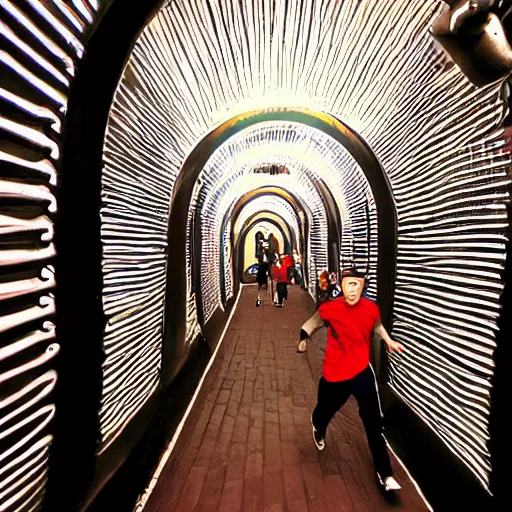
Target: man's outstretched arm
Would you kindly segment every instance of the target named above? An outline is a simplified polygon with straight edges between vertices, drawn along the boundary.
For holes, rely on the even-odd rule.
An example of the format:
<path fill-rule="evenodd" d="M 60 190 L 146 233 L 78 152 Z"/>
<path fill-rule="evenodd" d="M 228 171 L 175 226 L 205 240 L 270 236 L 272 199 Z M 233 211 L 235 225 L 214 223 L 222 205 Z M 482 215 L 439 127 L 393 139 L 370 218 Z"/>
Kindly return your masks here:
<path fill-rule="evenodd" d="M 391 339 L 391 338 L 384 327 L 380 321 L 378 321 L 374 328 L 374 332 L 382 339 L 383 339 L 387 346 L 390 351 L 395 350 L 399 352 L 404 352 L 405 348 L 402 344 Z"/>
<path fill-rule="evenodd" d="M 307 343 L 315 332 L 321 328 L 324 327 L 324 323 L 317 310 L 302 326 L 300 332 L 300 340 L 297 349 L 298 353 L 303 353 L 307 351 Z"/>

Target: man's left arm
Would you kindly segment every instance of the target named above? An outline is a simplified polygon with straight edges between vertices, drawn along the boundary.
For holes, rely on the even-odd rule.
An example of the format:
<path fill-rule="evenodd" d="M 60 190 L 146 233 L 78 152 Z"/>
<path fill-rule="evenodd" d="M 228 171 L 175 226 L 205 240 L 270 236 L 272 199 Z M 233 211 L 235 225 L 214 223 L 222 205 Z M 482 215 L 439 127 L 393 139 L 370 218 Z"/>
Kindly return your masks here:
<path fill-rule="evenodd" d="M 391 338 L 382 324 L 380 320 L 378 320 L 374 328 L 374 333 L 378 335 L 382 339 L 383 339 L 387 346 L 389 351 L 395 351 L 402 352 L 406 349 L 402 344 L 391 339 Z"/>

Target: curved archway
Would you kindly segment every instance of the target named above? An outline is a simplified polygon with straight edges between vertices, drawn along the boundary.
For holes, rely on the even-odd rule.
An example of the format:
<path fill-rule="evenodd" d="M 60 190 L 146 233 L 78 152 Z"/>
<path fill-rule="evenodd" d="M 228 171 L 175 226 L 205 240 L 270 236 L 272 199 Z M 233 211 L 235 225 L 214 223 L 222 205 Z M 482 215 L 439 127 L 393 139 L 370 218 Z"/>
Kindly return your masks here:
<path fill-rule="evenodd" d="M 276 230 L 271 233 L 275 236 L 277 231 L 279 234 L 278 240 L 282 238 L 283 244 L 283 252 L 290 252 L 292 245 L 292 239 L 293 235 L 290 234 L 291 229 L 287 226 L 285 221 L 281 218 L 281 222 L 271 217 L 271 212 L 267 210 L 261 212 L 261 216 L 256 219 L 251 221 L 249 220 L 244 223 L 233 246 L 233 251 L 236 258 L 233 262 L 234 274 L 236 276 L 242 281 L 246 265 L 245 260 L 245 255 L 246 237 L 252 229 L 260 223 L 264 223 L 272 225 Z"/>
<path fill-rule="evenodd" d="M 195 298 L 198 321 L 207 339 L 209 330 L 207 319 L 205 320 L 203 313 L 203 305 L 202 274 L 203 248 L 202 244 L 203 236 L 201 229 L 200 211 L 196 208 L 194 217 L 194 221 L 190 227 L 190 240 L 193 240 L 194 248 L 191 252 L 192 262 L 191 268 L 193 277 L 192 281 L 193 291 Z M 289 205 L 291 210 L 296 211 L 303 211 L 304 207 L 299 199 L 294 195 L 279 187 L 265 187 L 244 194 L 235 204 L 232 210 L 235 215 L 232 215 L 232 226 L 235 226 L 239 214 L 243 211 L 245 206 L 249 204 L 253 201 L 265 196 L 275 195 L 279 197 Z M 221 308 L 225 303 L 225 273 L 221 271 L 219 284 L 221 299 Z M 228 219 L 228 212 L 224 216 L 220 232 L 221 238 L 225 232 Z M 221 269 L 224 269 L 224 260 L 222 250 L 221 253 Z M 234 238 L 230 241 L 235 252 L 236 241 Z M 236 282 L 234 293 L 238 291 L 238 282 Z M 297 215 L 297 223 L 300 219 Z"/>
<path fill-rule="evenodd" d="M 96 233 L 99 224 L 96 217 L 98 204 L 99 200 L 97 195 L 99 186 L 95 180 L 96 170 L 100 168 L 101 163 L 96 151 L 94 156 L 89 157 L 86 155 L 81 161 L 80 152 L 81 136 L 76 137 L 76 133 L 81 134 L 84 130 L 84 126 L 81 121 L 81 116 L 77 110 L 74 114 L 75 130 L 70 126 L 71 132 L 75 131 L 74 140 L 75 147 L 72 154 L 68 153 L 66 157 L 66 161 L 73 170 L 76 178 L 77 170 L 79 175 L 76 185 L 71 184 L 71 187 L 68 180 L 65 186 L 66 193 L 69 193 L 70 189 L 79 195 L 83 192 L 84 199 L 80 201 L 76 201 L 72 193 L 67 196 L 70 197 L 58 205 L 63 219 L 67 213 L 68 219 L 59 223 L 60 234 L 56 235 L 62 240 L 71 241 L 67 248 L 65 242 L 60 245 L 63 251 L 59 253 L 58 259 L 61 261 L 78 261 L 80 265 L 83 264 L 83 268 L 86 275 L 95 278 L 90 283 L 87 278 L 83 280 L 86 283 L 85 290 L 82 290 L 83 298 L 78 298 L 78 308 L 76 300 L 66 308 L 66 297 L 71 297 L 76 296 L 72 289 L 74 285 L 73 279 L 66 280 L 66 276 L 73 278 L 72 271 L 67 271 L 61 266 L 59 273 L 60 285 L 59 283 L 60 304 L 58 307 L 60 321 L 59 326 L 59 336 L 62 340 L 66 337 L 66 333 L 70 335 L 76 335 L 76 325 L 85 311 L 91 312 L 92 321 L 87 334 L 84 332 L 80 337 L 81 343 L 95 337 L 88 334 L 98 334 L 102 325 L 101 322 L 103 313 L 100 309 L 98 302 L 99 291 L 101 287 L 97 282 L 101 280 L 96 273 L 99 267 L 99 262 L 94 259 L 93 263 L 94 269 L 88 269 L 91 260 L 84 255 L 80 257 L 81 240 L 85 233 Z M 86 125 L 89 132 L 93 134 L 97 142 L 97 134 L 90 130 L 92 124 L 98 129 L 98 124 L 95 121 L 91 122 L 91 118 L 104 116 L 105 112 L 101 109 L 107 104 L 104 100 L 105 97 L 111 96 L 111 91 L 108 85 L 104 87 L 105 82 L 110 83 L 109 77 L 119 72 L 119 66 L 112 66 L 112 61 L 109 57 L 105 57 L 102 62 L 107 64 L 101 72 L 106 72 L 107 77 L 102 76 L 102 87 L 105 91 L 96 96 L 96 91 L 93 89 L 85 94 L 82 89 L 75 98 L 80 96 L 81 94 L 89 98 L 89 102 L 84 102 L 83 113 L 88 122 Z M 68 359 L 66 359 L 67 363 L 74 360 L 83 363 L 81 349 L 81 345 L 77 343 L 77 348 L 67 349 Z M 100 344 L 95 344 L 92 351 L 88 356 L 91 359 L 92 367 L 100 361 L 102 356 Z M 135 24 L 132 19 L 127 32 L 131 37 L 135 34 L 134 27 L 139 27 L 143 25 L 143 16 Z M 95 241 L 89 249 L 95 258 L 100 254 L 100 244 Z M 60 375 L 61 382 L 73 382 L 76 377 L 70 378 L 64 369 Z M 116 46 L 121 47 L 121 60 L 115 60 L 113 64 L 121 63 L 126 53 L 126 47 L 116 41 Z M 88 105 L 94 109 L 97 113 L 86 115 L 85 109 Z M 85 178 L 89 176 L 89 172 L 92 167 L 93 171 L 93 181 L 88 183 Z M 98 384 L 94 381 L 95 377 L 90 376 L 88 382 L 92 382 L 96 391 Z M 87 414 L 81 416 L 87 416 L 87 421 L 91 418 L 93 410 L 88 409 Z M 94 47 L 88 47 L 88 55 L 94 55 Z M 121 8 L 126 17 L 126 2 L 124 2 Z M 73 144 L 66 144 L 66 150 L 73 149 Z M 87 79 L 79 79 L 79 83 L 83 86 Z M 101 106 L 99 109 L 96 103 L 99 95 Z M 144 10 L 151 8 L 145 3 Z M 100 48 L 99 53 L 104 52 L 104 48 Z M 76 202 L 76 205 L 70 205 L 71 201 Z M 79 310 L 80 314 L 73 311 L 74 309 Z M 90 373 L 90 368 L 83 371 Z M 120 4 L 120 2 L 112 2 L 112 4 Z M 90 429 L 93 433 L 96 427 Z M 84 229 L 77 229 L 77 225 Z M 83 187 L 86 191 L 80 191 Z M 73 423 L 77 422 L 73 417 Z M 95 163 L 99 166 L 90 165 Z M 86 152 L 83 148 L 81 152 Z M 91 196 L 87 192 L 92 192 Z M 79 306 L 83 304 L 85 308 Z M 92 400 L 92 395 L 88 401 Z M 420 132 L 419 137 L 423 136 Z M 94 418 L 90 421 L 95 422 Z M 73 213 L 78 215 L 69 215 Z M 113 72 L 110 68 L 114 68 Z M 94 97 L 94 101 L 90 99 Z M 101 121 L 99 125 L 101 129 Z M 72 355 L 69 357 L 70 351 Z M 72 353 L 76 350 L 75 354 Z"/>
<path fill-rule="evenodd" d="M 259 222 L 265 222 L 270 223 L 279 228 L 280 231 L 284 234 L 287 241 L 287 248 L 290 250 L 297 246 L 296 241 L 290 227 L 281 216 L 279 216 L 276 212 L 265 209 L 251 215 L 245 220 L 242 229 L 246 227 L 250 224 L 255 225 Z"/>
<path fill-rule="evenodd" d="M 274 212 L 267 210 L 263 210 L 250 216 L 244 223 L 240 232 L 236 238 L 233 232 L 230 233 L 230 241 L 232 249 L 232 259 L 231 263 L 232 275 L 241 278 L 244 271 L 244 266 L 239 263 L 244 260 L 242 257 L 241 246 L 246 245 L 241 242 L 250 230 L 254 226 L 263 221 L 274 225 L 280 232 L 283 239 L 290 247 L 294 247 L 294 239 L 299 235 L 293 233 L 291 228 L 287 225 L 285 221 Z M 226 309 L 228 306 L 228 302 L 226 288 L 226 277 L 224 272 L 221 272 L 220 288 L 222 304 Z M 235 278 L 235 289 L 232 294 L 236 295 L 239 285 L 239 281 Z M 225 267 L 224 254 L 225 253 L 221 252 L 221 264 L 223 268 Z"/>
<path fill-rule="evenodd" d="M 274 195 L 282 199 L 289 204 L 293 211 L 297 213 L 297 221 L 300 221 L 299 212 L 302 212 L 307 219 L 305 207 L 298 197 L 286 190 L 279 187 L 265 187 L 248 193 L 243 196 L 233 205 L 231 217 L 229 220 L 227 211 L 224 217 L 222 227 L 225 228 L 227 222 L 230 220 L 234 237 L 237 237 L 237 230 L 241 231 L 240 226 L 238 226 L 240 217 L 245 207 L 255 200 L 264 196 L 270 195 Z M 295 234 L 298 238 L 297 241 L 300 245 L 304 245 L 304 231 L 300 231 L 299 225 L 299 232 Z M 251 218 L 257 216 L 254 213 Z M 291 237 L 290 241 L 294 240 Z"/>
<path fill-rule="evenodd" d="M 292 238 L 296 240 L 297 248 L 301 253 L 304 260 L 310 252 L 309 242 L 309 233 L 311 228 L 307 208 L 298 197 L 286 190 L 279 187 L 264 187 L 246 194 L 240 198 L 233 207 L 231 217 L 234 246 L 239 242 L 242 229 L 240 229 L 240 233 L 236 234 L 237 225 L 245 207 L 253 201 L 266 195 L 275 195 L 285 200 L 297 214 L 296 217 L 298 230 Z M 241 275 L 238 267 L 235 261 L 234 272 L 235 275 Z M 224 221 L 227 222 L 227 211 Z M 290 226 L 291 232 L 295 230 Z"/>
<path fill-rule="evenodd" d="M 205 319 L 212 314 L 212 306 L 222 308 L 220 286 L 222 266 L 219 262 L 222 250 L 213 240 L 223 239 L 224 248 L 229 239 L 228 231 L 223 228 L 222 217 L 227 218 L 231 216 L 236 200 L 248 192 L 272 186 L 293 192 L 308 208 L 307 214 L 312 227 L 310 234 L 314 249 L 328 248 L 325 207 L 325 200 L 318 191 L 316 183 L 324 173 L 332 188 L 340 186 L 345 176 L 351 178 L 354 174 L 363 181 L 363 192 L 345 197 L 342 186 L 336 189 L 337 208 L 342 208 L 345 217 L 352 218 L 359 197 L 369 194 L 368 183 L 356 174 L 362 174 L 357 165 L 342 147 L 317 130 L 287 122 L 260 123 L 240 132 L 212 154 L 198 179 L 189 211 L 189 218 L 197 211 L 201 212 L 200 216 L 202 239 L 201 276 L 208 276 L 208 284 L 201 278 L 201 288 L 205 291 L 203 304 L 208 310 L 205 314 Z M 273 176 L 270 172 L 259 172 L 260 168 L 271 163 L 277 166 L 285 163 L 288 172 Z M 187 259 L 187 291 L 189 298 L 193 293 L 191 253 Z M 226 295 L 229 299 L 234 294 L 230 270 L 225 265 Z M 188 300 L 189 317 L 196 315 L 197 307 Z M 187 333 L 187 342 L 191 342 L 194 326 L 190 323 Z M 322 266 L 327 267 L 327 257 L 321 259 Z M 376 262 L 376 250 L 372 248 L 372 254 Z M 355 237 L 351 230 L 347 240 Z M 347 243 L 348 253 L 354 248 Z M 354 183 L 354 187 L 359 191 L 359 183 Z M 325 161 L 321 158 L 326 151 Z M 348 159 L 346 171 L 344 164 Z M 373 269 L 372 278 L 376 277 Z"/>
<path fill-rule="evenodd" d="M 168 226 L 168 235 L 174 246 L 185 247 L 186 241 L 188 208 L 196 181 L 211 154 L 232 136 L 241 130 L 258 123 L 285 120 L 307 125 L 319 129 L 343 145 L 361 167 L 367 178 L 377 206 L 379 230 L 377 276 L 379 284 L 377 294 L 384 324 L 389 327 L 392 309 L 392 291 L 394 287 L 396 244 L 397 216 L 389 181 L 380 163 L 369 147 L 354 130 L 329 114 L 302 109 L 283 108 L 252 111 L 228 120 L 213 130 L 194 148 L 185 161 L 177 178 L 173 189 Z M 183 364 L 187 354 L 187 350 L 183 342 L 186 336 L 186 307 L 182 292 L 186 287 L 186 279 L 182 271 L 186 264 L 184 251 L 173 251 L 168 257 L 166 300 L 174 305 L 172 311 L 168 311 L 164 323 L 164 344 L 162 362 L 162 378 L 164 383 L 169 382 Z M 172 337 L 168 330 L 172 328 Z"/>
<path fill-rule="evenodd" d="M 328 248 L 328 265 L 329 271 L 338 272 L 340 261 L 340 235 L 342 231 L 342 225 L 341 216 L 332 192 L 320 178 L 313 183 L 323 201 L 323 204 L 326 211 Z M 293 200 L 292 206 L 298 211 L 306 212 L 297 195 L 282 187 L 274 186 L 266 186 L 258 189 L 257 193 L 254 197 L 268 193 L 274 193 L 278 190 L 282 191 L 281 197 Z M 242 196 L 234 206 L 232 212 L 232 223 L 235 225 L 243 203 L 253 197 L 252 192 Z M 307 220 L 307 216 L 304 216 L 304 224 L 307 230 L 298 233 L 301 246 L 305 247 L 306 238 L 304 234 L 309 228 Z M 225 216 L 222 227 L 224 227 L 227 217 Z"/>
<path fill-rule="evenodd" d="M 244 274 L 246 269 L 245 254 L 245 249 L 248 237 L 252 229 L 262 222 L 264 222 L 273 226 L 283 240 L 285 251 L 291 247 L 290 238 L 283 229 L 283 227 L 275 220 L 270 218 L 265 215 L 268 212 L 263 212 L 262 217 L 252 221 L 253 222 L 246 222 L 242 228 L 238 241 L 233 248 L 234 259 L 233 263 L 234 269 L 234 275 L 239 277 L 240 282 L 244 282 Z"/>
<path fill-rule="evenodd" d="M 341 223 L 342 215 L 347 219 L 345 239 L 344 259 L 356 257 L 362 265 L 363 259 L 377 261 L 376 247 L 367 240 L 365 256 L 361 251 L 362 245 L 354 246 L 350 242 L 363 236 L 372 237 L 376 241 L 376 222 L 372 220 L 372 233 L 368 230 L 362 233 L 359 212 L 354 206 L 371 193 L 365 180 L 363 187 L 366 193 L 354 195 L 354 188 L 359 189 L 360 184 L 355 181 L 353 187 L 348 187 L 351 193 L 346 197 L 341 192 L 347 179 L 360 181 L 349 170 L 354 166 L 361 175 L 359 167 L 339 144 L 327 145 L 328 137 L 305 126 L 301 127 L 295 123 L 275 122 L 260 124 L 240 132 L 215 152 L 200 175 L 201 185 L 195 188 L 193 204 L 201 210 L 201 229 L 206 228 L 203 236 L 203 251 L 209 238 L 220 238 L 225 245 L 228 236 L 224 228 L 227 218 L 233 213 L 234 203 L 229 204 L 219 198 L 227 194 L 230 198 L 235 188 L 242 195 L 247 191 L 277 187 L 288 191 L 293 190 L 295 195 L 314 209 L 308 215 L 312 221 L 311 232 L 306 241 L 313 242 L 311 249 L 317 251 L 320 247 L 327 248 L 325 262 L 323 256 L 320 261 L 321 267 L 336 271 L 340 263 Z M 293 179 L 269 177 L 266 182 L 260 173 L 255 180 L 254 171 L 263 161 L 273 161 L 278 165 L 280 159 L 286 162 L 287 168 L 292 169 Z M 201 259 L 202 274 L 208 271 L 209 279 L 213 279 L 207 268 L 221 257 L 221 252 L 212 247 L 212 253 Z M 224 266 L 224 276 L 227 281 L 226 294 L 228 298 L 233 295 L 231 272 Z M 210 215 L 220 210 L 225 211 L 224 220 L 215 234 L 211 232 L 211 226 L 216 225 L 218 214 Z M 370 271 L 369 264 L 364 263 L 371 276 L 369 291 L 375 298 L 375 265 Z M 251 152 L 249 148 L 254 144 L 268 144 L 269 148 L 262 152 Z M 233 166 L 225 160 L 230 154 L 237 163 Z M 220 289 L 225 287 L 208 284 L 208 289 L 219 288 L 219 296 L 223 295 Z M 358 232 L 352 230 L 352 217 L 359 219 L 355 222 Z M 189 278 L 187 286 L 190 294 L 193 286 Z M 304 162 L 298 156 L 306 149 Z M 325 148 L 325 163 L 321 160 L 324 152 L 319 148 Z M 294 151 L 293 142 L 299 144 Z M 223 279 L 219 272 L 218 283 Z M 345 164 L 347 168 L 346 176 L 344 172 Z"/>
<path fill-rule="evenodd" d="M 307 244 L 309 229 L 309 219 L 311 215 L 311 211 L 306 211 L 307 207 L 299 197 L 285 188 L 278 186 L 264 186 L 248 192 L 236 200 L 224 214 L 219 232 L 221 237 L 221 247 L 223 242 L 222 238 L 226 231 L 227 223 L 231 221 L 232 232 L 229 236 L 235 257 L 237 253 L 237 233 L 239 217 L 248 205 L 266 196 L 275 196 L 281 199 L 290 206 L 291 211 L 298 212 L 296 221 L 297 225 L 295 231 L 297 238 L 297 245 L 301 247 L 301 251 L 308 250 Z M 201 263 L 203 259 L 201 255 L 202 247 L 201 243 L 202 236 L 199 219 L 199 212 L 196 210 L 196 219 L 193 238 L 197 242 L 193 266 L 196 278 L 201 282 Z M 221 300 L 221 307 L 226 306 L 226 271 L 221 271 L 219 277 L 219 285 Z M 205 326 L 202 311 L 202 293 L 199 284 L 195 289 L 197 304 L 197 314 L 204 329 Z M 226 269 L 222 250 L 221 254 L 221 269 Z M 236 281 L 232 293 L 236 295 L 238 288 L 238 281 Z M 242 271 L 238 268 L 233 272 L 238 278 Z M 236 256 L 236 265 L 240 260 Z"/>

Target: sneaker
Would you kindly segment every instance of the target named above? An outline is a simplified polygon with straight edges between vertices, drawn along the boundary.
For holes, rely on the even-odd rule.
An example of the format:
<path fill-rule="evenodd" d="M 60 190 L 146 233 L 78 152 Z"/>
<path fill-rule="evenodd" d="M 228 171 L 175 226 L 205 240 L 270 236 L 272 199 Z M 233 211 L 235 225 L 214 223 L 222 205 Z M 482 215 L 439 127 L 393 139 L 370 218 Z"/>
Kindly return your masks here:
<path fill-rule="evenodd" d="M 283 306 L 283 304 L 276 303 L 275 306 L 279 308 L 282 308 Z"/>
<path fill-rule="evenodd" d="M 325 446 L 325 439 L 319 435 L 319 434 L 317 430 L 314 426 L 311 418 L 312 431 L 313 437 L 314 442 L 318 450 L 320 451 L 324 450 Z"/>
<path fill-rule="evenodd" d="M 400 484 L 399 484 L 393 476 L 389 476 L 385 478 L 384 477 L 384 482 L 381 478 L 379 474 L 377 474 L 379 480 L 385 492 L 395 492 L 400 490 L 401 488 Z"/>
<path fill-rule="evenodd" d="M 258 299 L 256 301 L 256 307 L 259 307 L 261 305 L 261 301 L 262 300 Z"/>

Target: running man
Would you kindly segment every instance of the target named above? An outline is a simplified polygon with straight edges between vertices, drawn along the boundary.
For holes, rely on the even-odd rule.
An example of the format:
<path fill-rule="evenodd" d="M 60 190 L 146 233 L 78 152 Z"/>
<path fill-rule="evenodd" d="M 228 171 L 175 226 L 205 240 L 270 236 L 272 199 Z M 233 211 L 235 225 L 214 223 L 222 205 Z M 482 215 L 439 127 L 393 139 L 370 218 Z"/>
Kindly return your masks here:
<path fill-rule="evenodd" d="M 324 450 L 326 433 L 329 422 L 343 406 L 352 394 L 359 404 L 359 413 L 363 423 L 378 479 L 386 492 L 400 490 L 400 486 L 393 476 L 390 460 L 383 434 L 383 426 L 375 376 L 370 364 L 370 350 L 373 332 L 379 335 L 385 342 L 389 350 L 403 352 L 403 345 L 391 339 L 381 322 L 379 308 L 374 302 L 361 297 L 364 286 L 364 276 L 353 268 L 342 271 L 341 284 L 343 296 L 322 303 L 316 313 L 302 325 L 297 352 L 302 353 L 307 352 L 307 344 L 314 332 L 325 326 L 329 327 L 323 367 L 323 375 L 319 382 L 317 403 L 311 418 L 314 442 L 318 450 Z"/>

